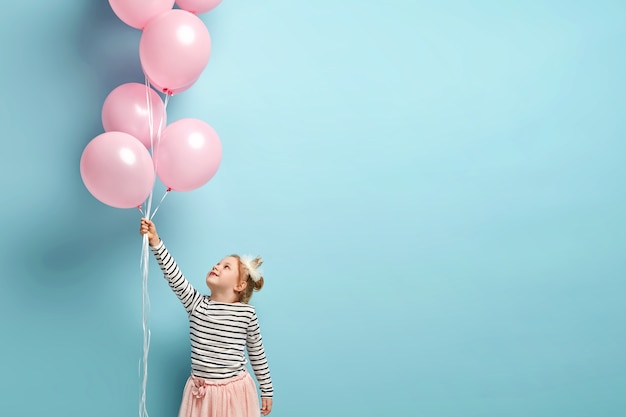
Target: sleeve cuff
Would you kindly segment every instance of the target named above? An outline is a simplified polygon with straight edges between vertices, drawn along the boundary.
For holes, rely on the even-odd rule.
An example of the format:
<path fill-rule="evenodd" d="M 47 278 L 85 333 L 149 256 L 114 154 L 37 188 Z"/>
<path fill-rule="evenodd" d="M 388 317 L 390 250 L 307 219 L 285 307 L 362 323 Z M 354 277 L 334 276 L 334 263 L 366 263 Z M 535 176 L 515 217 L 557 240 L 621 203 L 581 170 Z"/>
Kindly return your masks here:
<path fill-rule="evenodd" d="M 164 244 L 162 239 L 160 239 L 158 244 L 155 246 L 150 245 L 150 248 L 154 250 L 158 250 L 162 248 Z"/>

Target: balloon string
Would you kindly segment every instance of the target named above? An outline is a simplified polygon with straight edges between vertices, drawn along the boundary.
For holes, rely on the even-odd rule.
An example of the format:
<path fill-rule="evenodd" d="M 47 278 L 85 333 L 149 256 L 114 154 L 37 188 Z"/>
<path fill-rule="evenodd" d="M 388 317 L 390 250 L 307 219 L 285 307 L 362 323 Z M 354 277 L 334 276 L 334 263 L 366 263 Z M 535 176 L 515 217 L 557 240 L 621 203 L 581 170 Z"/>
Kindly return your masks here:
<path fill-rule="evenodd" d="M 168 188 L 165 192 L 158 204 L 154 211 L 150 217 L 150 219 L 153 219 L 161 205 L 163 201 L 172 189 L 170 188 Z"/>
<path fill-rule="evenodd" d="M 139 361 L 139 373 L 142 378 L 141 389 L 141 393 L 139 405 L 139 417 L 148 417 L 147 403 L 148 360 L 150 341 L 150 333 L 148 325 L 149 302 L 148 283 L 149 261 L 148 257 L 149 253 L 149 243 L 147 234 L 144 234 L 142 242 L 142 248 L 140 262 L 140 268 L 142 271 L 142 325 L 143 335 L 142 356 Z M 150 138 L 150 148 L 153 149 L 154 143 L 153 113 L 150 92 L 150 85 L 147 77 L 145 78 L 146 94 L 146 102 L 148 113 L 148 119 Z M 141 207 L 138 207 L 142 217 L 149 217 L 152 203 L 152 190 L 148 197 L 145 213 Z"/>
<path fill-rule="evenodd" d="M 150 342 L 150 332 L 148 326 L 149 304 L 148 282 L 149 248 L 148 235 L 144 234 L 143 236 L 140 266 L 142 270 L 142 317 L 143 339 L 143 351 L 142 358 L 140 362 L 140 375 L 142 370 L 142 390 L 139 408 L 139 417 L 148 417 L 146 402 L 147 394 L 148 364 L 148 357 Z M 151 191 L 147 200 L 147 204 L 145 212 L 141 211 L 143 217 L 149 218 L 152 204 L 153 192 Z"/>
<path fill-rule="evenodd" d="M 166 95 L 164 101 L 164 109 L 162 121 L 166 120 L 165 119 L 165 112 L 167 108 L 170 98 L 170 96 L 168 95 Z M 162 127 L 162 123 L 160 123 L 159 128 L 160 130 Z"/>
<path fill-rule="evenodd" d="M 148 360 L 151 334 L 148 321 L 150 305 L 148 286 L 149 264 L 149 254 L 150 250 L 147 233 L 143 237 L 140 263 L 140 267 L 142 271 L 142 317 L 143 343 L 142 356 L 139 362 L 139 372 L 142 377 L 141 392 L 139 407 L 139 417 L 149 417 L 147 409 Z M 150 94 L 150 84 L 147 77 L 145 78 L 146 88 L 146 94 L 151 150 L 154 154 L 155 144 L 154 131 L 153 122 L 154 124 L 153 112 Z M 172 189 L 168 188 L 152 214 L 151 213 L 152 207 L 153 191 L 151 191 L 147 199 L 145 213 L 140 205 L 138 207 L 142 217 L 152 219 L 158 210 L 166 196 Z M 163 112 L 156 134 L 157 153 L 163 127 L 163 123 L 165 119 L 167 105 L 169 101 L 169 95 L 165 95 Z M 156 159 L 153 153 L 154 168 L 155 176 L 157 171 Z"/>
<path fill-rule="evenodd" d="M 149 243 L 147 234 L 144 234 L 142 244 L 142 251 L 140 265 L 142 269 L 142 317 L 143 339 L 143 353 L 139 368 L 142 374 L 142 391 L 139 408 L 139 417 L 148 417 L 148 413 L 146 405 L 147 395 L 148 365 L 148 361 L 150 342 L 150 331 L 148 327 L 148 316 L 150 304 L 148 289 Z"/>
<path fill-rule="evenodd" d="M 154 109 L 152 108 L 151 95 L 150 97 L 151 90 L 150 83 L 146 75 L 145 79 L 146 93 L 146 99 L 148 112 L 148 116 L 150 139 L 150 148 L 153 153 L 155 149 L 155 141 L 157 149 L 160 141 L 161 135 L 164 128 L 164 123 L 166 120 L 166 113 L 167 107 L 169 100 L 170 95 L 165 95 L 163 110 L 156 133 L 156 137 L 155 139 L 154 124 Z"/>
<path fill-rule="evenodd" d="M 161 122 L 159 124 L 157 139 L 158 143 L 160 143 L 161 138 L 163 129 L 164 129 L 163 123 L 166 119 L 166 113 L 170 98 L 170 96 L 169 95 L 165 95 L 163 109 L 163 113 L 161 118 Z M 155 168 L 156 170 L 156 166 L 155 164 Z"/>
<path fill-rule="evenodd" d="M 150 148 L 153 149 L 154 141 L 154 132 L 153 123 L 154 125 L 152 106 L 150 94 L 150 83 L 146 75 L 145 79 L 146 95 L 146 99 L 148 114 L 149 133 L 150 139 Z"/>

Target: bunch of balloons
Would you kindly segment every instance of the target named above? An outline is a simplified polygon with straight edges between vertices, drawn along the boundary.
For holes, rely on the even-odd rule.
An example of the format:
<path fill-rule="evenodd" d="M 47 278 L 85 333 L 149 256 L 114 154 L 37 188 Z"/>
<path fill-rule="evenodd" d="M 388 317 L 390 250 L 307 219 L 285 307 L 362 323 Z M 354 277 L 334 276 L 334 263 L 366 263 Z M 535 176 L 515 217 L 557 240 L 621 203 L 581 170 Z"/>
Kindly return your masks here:
<path fill-rule="evenodd" d="M 157 176 L 169 191 L 190 191 L 203 185 L 214 176 L 220 164 L 222 150 L 219 138 L 214 129 L 204 121 L 188 118 L 167 125 L 166 107 L 169 97 L 189 89 L 197 80 L 208 63 L 211 50 L 211 39 L 207 28 L 197 14 L 208 12 L 217 6 L 222 0 L 108 0 L 114 12 L 126 24 L 142 31 L 139 44 L 139 55 L 146 83 L 126 83 L 117 87 L 106 97 L 102 109 L 102 123 L 105 132 L 92 139 L 83 151 L 80 162 L 80 173 L 85 186 L 94 197 L 103 203 L 116 208 L 138 208 L 151 194 Z"/>

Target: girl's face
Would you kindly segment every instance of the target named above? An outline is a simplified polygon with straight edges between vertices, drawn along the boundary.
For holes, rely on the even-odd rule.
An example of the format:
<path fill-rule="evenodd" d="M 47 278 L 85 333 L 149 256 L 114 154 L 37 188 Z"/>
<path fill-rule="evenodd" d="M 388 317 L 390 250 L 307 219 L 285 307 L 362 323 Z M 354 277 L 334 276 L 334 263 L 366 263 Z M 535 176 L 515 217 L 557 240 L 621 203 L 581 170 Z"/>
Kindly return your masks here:
<path fill-rule="evenodd" d="M 209 272 L 206 277 L 206 281 L 207 285 L 212 292 L 219 290 L 223 291 L 224 290 L 235 289 L 239 282 L 239 261 L 235 258 L 230 256 L 223 259 L 214 266 Z"/>

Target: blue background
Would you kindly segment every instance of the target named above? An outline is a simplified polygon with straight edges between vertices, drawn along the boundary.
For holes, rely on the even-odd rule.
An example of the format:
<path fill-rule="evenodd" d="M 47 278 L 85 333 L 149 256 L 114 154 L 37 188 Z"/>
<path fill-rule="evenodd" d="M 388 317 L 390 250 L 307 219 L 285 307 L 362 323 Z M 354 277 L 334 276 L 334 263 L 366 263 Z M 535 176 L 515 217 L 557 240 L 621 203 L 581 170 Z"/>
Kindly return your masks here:
<path fill-rule="evenodd" d="M 255 297 L 276 390 L 273 416 L 403 415 L 436 417 L 623 416 L 626 412 L 625 208 L 626 3 L 618 1 L 468 1 L 414 2 L 406 0 L 362 1 L 225 0 L 215 11 L 202 15 L 214 41 L 211 60 L 195 86 L 169 100 L 169 122 L 193 116 L 214 126 L 224 148 L 222 166 L 212 181 L 196 191 L 168 195 L 155 218 L 161 234 L 191 282 L 202 288 L 207 269 L 230 252 L 263 254 L 267 286 Z M 128 416 L 137 414 L 140 390 L 138 367 L 142 341 L 139 212 L 106 207 L 87 192 L 80 177 L 79 158 L 88 141 L 103 132 L 99 114 L 107 93 L 124 82 L 143 82 L 138 55 L 139 32 L 123 24 L 106 1 L 61 1 L 5 3 L 0 30 L 2 42 L 1 158 L 2 202 L 0 321 L 0 414 L 8 416 Z M 152 417 L 175 416 L 189 367 L 186 315 L 150 260 L 151 343 L 147 408 Z"/>

